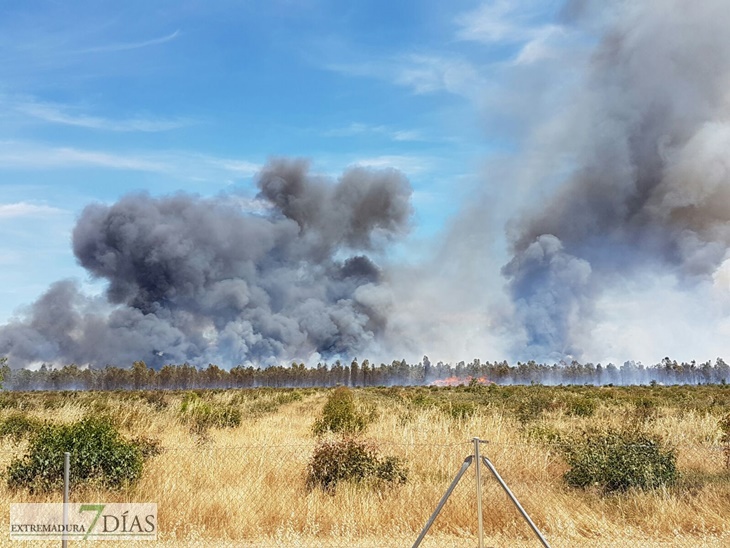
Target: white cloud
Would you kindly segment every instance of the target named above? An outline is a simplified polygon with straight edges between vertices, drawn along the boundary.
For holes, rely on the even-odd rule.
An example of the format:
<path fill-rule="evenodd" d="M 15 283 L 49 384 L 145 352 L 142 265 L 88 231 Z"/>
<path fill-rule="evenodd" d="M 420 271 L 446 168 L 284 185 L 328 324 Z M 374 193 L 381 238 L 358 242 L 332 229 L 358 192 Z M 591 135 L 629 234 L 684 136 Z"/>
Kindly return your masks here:
<path fill-rule="evenodd" d="M 39 204 L 34 204 L 27 202 L 17 202 L 4 204 L 0 203 L 0 220 L 16 218 L 31 217 L 44 217 L 50 215 L 56 215 L 64 212 L 63 210 L 50 206 Z"/>
<path fill-rule="evenodd" d="M 485 83 L 477 68 L 471 63 L 462 59 L 445 57 L 433 55 L 410 55 L 403 58 L 402 62 L 397 68 L 395 75 L 395 82 L 400 85 L 412 88 L 415 93 L 420 94 L 439 92 L 443 91 L 472 98 L 482 89 Z"/>
<path fill-rule="evenodd" d="M 98 53 L 124 51 L 138 49 L 169 42 L 181 35 L 179 29 L 167 35 L 160 37 L 142 41 L 132 42 L 123 42 L 80 49 L 77 50 L 71 53 Z"/>
<path fill-rule="evenodd" d="M 537 31 L 531 23 L 535 11 L 530 1 L 498 0 L 497 1 L 485 3 L 476 9 L 457 16 L 456 22 L 460 27 L 456 37 L 465 40 L 481 42 L 487 44 L 525 42 L 533 39 Z"/>
<path fill-rule="evenodd" d="M 424 94 L 445 92 L 463 96 L 473 99 L 477 99 L 486 82 L 477 67 L 466 59 L 438 55 L 416 54 L 408 54 L 391 59 L 374 62 L 352 63 L 338 63 L 326 65 L 327 69 L 347 75 L 382 79 L 403 87 L 410 88 L 415 94 Z"/>
<path fill-rule="evenodd" d="M 533 63 L 544 59 L 553 58 L 558 55 L 558 51 L 559 41 L 567 36 L 567 33 L 563 27 L 552 25 L 548 25 L 537 30 L 533 38 L 523 45 L 520 51 L 514 59 L 514 64 L 520 64 L 524 65 Z"/>
<path fill-rule="evenodd" d="M 2 141 L 0 145 L 0 168 L 43 169 L 85 167 L 100 167 L 126 170 L 163 172 L 166 168 L 165 164 L 148 158 L 130 155 L 125 155 L 67 147 L 53 147 L 31 143 L 25 143 L 14 141 Z"/>
<path fill-rule="evenodd" d="M 245 160 L 227 158 L 223 158 L 200 154 L 189 157 L 193 163 L 197 161 L 204 165 L 221 170 L 240 177 L 249 177 L 259 172 L 261 168 L 261 164 Z"/>
<path fill-rule="evenodd" d="M 528 64 L 557 55 L 557 43 L 567 35 L 566 29 L 558 25 L 538 22 L 540 8 L 545 6 L 530 0 L 523 1 L 499 0 L 495 2 L 485 3 L 476 9 L 460 15 L 455 19 L 459 29 L 456 36 L 462 40 L 479 42 L 487 45 L 504 44 L 514 45 L 519 48 L 513 60 L 513 64 Z"/>
<path fill-rule="evenodd" d="M 189 125 L 190 121 L 181 119 L 174 119 L 170 120 L 153 118 L 139 117 L 118 120 L 78 113 L 76 109 L 60 105 L 29 100 L 16 103 L 12 108 L 17 111 L 43 121 L 92 129 L 119 132 L 130 132 L 134 131 L 145 132 L 154 132 L 167 131 Z"/>
<path fill-rule="evenodd" d="M 256 173 L 260 168 L 260 164 L 240 159 L 219 157 L 184 151 L 159 152 L 154 154 L 109 152 L 68 147 L 54 147 L 38 143 L 11 141 L 0 141 L 0 168 L 26 169 L 31 170 L 86 168 L 98 168 L 159 173 L 190 180 L 195 179 L 202 180 L 211 179 L 220 180 L 232 177 L 248 177 Z"/>
<path fill-rule="evenodd" d="M 352 122 L 349 126 L 325 131 L 324 135 L 328 137 L 345 137 L 370 134 L 383 136 L 391 140 L 400 142 L 411 141 L 421 141 L 425 140 L 421 133 L 415 130 L 396 130 L 387 126 L 381 125 L 372 125 Z"/>
<path fill-rule="evenodd" d="M 375 169 L 395 168 L 409 175 L 426 171 L 432 168 L 434 163 L 432 159 L 424 156 L 404 155 L 382 155 L 373 157 L 359 159 L 350 164 L 355 166 L 377 168 Z"/>

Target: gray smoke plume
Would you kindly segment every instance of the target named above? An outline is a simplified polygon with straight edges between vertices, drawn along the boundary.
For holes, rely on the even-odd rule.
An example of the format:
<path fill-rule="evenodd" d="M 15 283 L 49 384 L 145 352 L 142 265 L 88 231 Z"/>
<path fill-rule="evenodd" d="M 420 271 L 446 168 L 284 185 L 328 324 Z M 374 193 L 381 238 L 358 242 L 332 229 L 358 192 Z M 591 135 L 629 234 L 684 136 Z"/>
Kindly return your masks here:
<path fill-rule="evenodd" d="M 523 213 L 510 226 L 512 258 L 504 268 L 517 316 L 526 331 L 527 349 L 520 354 L 541 359 L 569 355 L 582 357 L 575 335 L 581 324 L 590 321 L 599 289 L 637 268 L 651 264 L 660 266 L 688 285 L 710 277 L 727 258 L 730 241 L 730 91 L 730 10 L 726 1 L 714 0 L 699 2 L 674 0 L 659 2 L 623 2 L 612 4 L 610 21 L 579 79 L 580 89 L 566 97 L 567 107 L 548 121 L 555 133 L 547 151 L 567 159 L 559 163 L 563 183 L 536 207 Z M 565 17 L 588 17 L 590 2 L 570 2 Z M 543 174 L 546 181 L 555 179 L 559 169 Z M 570 23 L 591 25 L 594 21 L 578 20 Z"/>
<path fill-rule="evenodd" d="M 108 282 L 105 298 L 88 298 L 70 281 L 57 282 L 29 310 L 25 318 L 0 328 L 0 355 L 8 356 L 14 366 L 40 361 L 91 364 L 122 363 L 143 359 L 152 364 L 213 361 L 225 365 L 247 362 L 265 364 L 273 360 L 357 352 L 379 335 L 387 321 L 359 295 L 380 284 L 381 271 L 372 260 L 388 242 L 406 232 L 411 211 L 409 182 L 395 170 L 375 171 L 357 168 L 346 171 L 336 183 L 309 173 L 307 162 L 301 160 L 272 160 L 258 176 L 258 212 L 244 212 L 231 197 L 208 199 L 182 194 L 157 199 L 144 194 L 126 196 L 113 205 L 90 205 L 83 211 L 73 232 L 73 250 L 80 264 L 94 276 Z"/>

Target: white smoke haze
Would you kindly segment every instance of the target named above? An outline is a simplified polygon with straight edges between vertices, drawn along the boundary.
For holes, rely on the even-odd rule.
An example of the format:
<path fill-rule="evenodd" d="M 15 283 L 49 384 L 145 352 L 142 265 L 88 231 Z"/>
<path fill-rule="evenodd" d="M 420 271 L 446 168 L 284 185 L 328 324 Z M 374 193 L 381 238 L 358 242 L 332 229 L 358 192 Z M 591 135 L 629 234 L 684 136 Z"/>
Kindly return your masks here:
<path fill-rule="evenodd" d="M 525 346 L 514 351 L 518 357 L 551 360 L 567 356 L 595 360 L 635 352 L 643 358 L 667 342 L 669 332 L 702 354 L 728 349 L 724 342 L 708 340 L 722 333 L 726 310 L 706 310 L 706 317 L 698 317 L 697 311 L 713 301 L 706 287 L 726 259 L 730 236 L 730 179 L 727 132 L 730 127 L 730 40 L 724 29 L 730 21 L 730 12 L 724 2 L 691 3 L 679 0 L 670 2 L 620 3 L 613 7 L 609 22 L 564 97 L 564 101 L 533 120 L 534 129 L 525 139 L 525 158 L 539 158 L 548 171 L 526 168 L 529 176 L 517 175 L 536 198 L 508 223 L 512 257 L 503 269 L 515 307 L 515 313 L 526 334 Z M 623 292 L 626 282 L 641 276 L 652 269 L 657 283 L 645 285 L 642 295 Z M 609 295 L 623 303 L 624 317 L 619 319 L 607 299 Z M 675 281 L 670 300 L 661 274 L 672 276 Z M 573 22 L 593 30 L 596 21 L 577 20 Z M 665 308 L 666 318 L 656 318 L 651 308 Z M 672 303 L 694 304 L 682 313 Z M 577 14 L 581 3 L 571 3 Z M 689 340 L 688 333 L 698 333 L 694 340 Z M 631 306 L 632 298 L 643 305 Z"/>
<path fill-rule="evenodd" d="M 405 264 L 388 257 L 389 243 L 404 237 L 409 226 L 411 187 L 396 170 L 350 169 L 335 181 L 311 174 L 305 161 L 273 160 L 258 174 L 259 199 L 244 211 L 228 198 L 126 196 L 112 206 L 90 205 L 82 214 L 74 232 L 74 251 L 81 265 L 109 285 L 105 297 L 85 297 L 72 282 L 58 282 L 19 320 L 0 328 L 0 356 L 7 355 L 13 367 L 35 362 L 126 363 L 142 358 L 153 364 L 187 361 L 228 365 L 352 357 L 417 361 L 425 353 L 434 361 L 486 359 L 657 363 L 663 356 L 700 361 L 730 355 L 730 38 L 730 11 L 725 0 L 603 3 L 575 0 L 566 2 L 557 22 L 536 30 L 510 26 L 510 41 L 528 41 L 515 59 L 496 68 L 508 86 L 485 88 L 481 105 L 489 137 L 503 131 L 507 151 L 488 159 L 479 185 L 425 258 Z M 487 42 L 503 38 L 479 34 L 476 27 L 460 38 Z"/>

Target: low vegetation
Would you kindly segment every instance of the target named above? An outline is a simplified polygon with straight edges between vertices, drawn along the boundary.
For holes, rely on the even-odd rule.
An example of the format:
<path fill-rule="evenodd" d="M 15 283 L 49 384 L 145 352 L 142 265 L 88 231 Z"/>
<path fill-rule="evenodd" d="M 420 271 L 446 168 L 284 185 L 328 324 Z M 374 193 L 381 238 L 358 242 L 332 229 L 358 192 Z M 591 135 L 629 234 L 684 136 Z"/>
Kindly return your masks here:
<path fill-rule="evenodd" d="M 136 445 L 123 439 L 110 422 L 93 418 L 87 418 L 71 424 L 47 424 L 32 434 L 26 454 L 13 460 L 7 470 L 7 484 L 10 489 L 25 489 L 32 493 L 61 490 L 63 486 L 63 473 L 64 453 L 69 451 L 72 464 L 69 482 L 76 487 L 83 484 L 90 484 L 98 487 L 116 489 L 131 485 L 141 477 L 144 459 L 143 451 Z"/>
<path fill-rule="evenodd" d="M 190 392 L 184 396 L 180 406 L 180 414 L 184 423 L 189 424 L 192 431 L 199 434 L 205 433 L 210 428 L 234 428 L 240 425 L 242 418 L 242 414 L 240 408 L 233 404 L 223 404 L 210 400 L 207 401 L 194 392 Z"/>
<path fill-rule="evenodd" d="M 16 443 L 34 433 L 38 432 L 44 424 L 41 421 L 33 417 L 27 415 L 21 412 L 14 412 L 0 422 L 0 438 L 9 439 Z"/>
<path fill-rule="evenodd" d="M 326 402 L 323 409 L 321 418 L 315 420 L 313 427 L 313 432 L 317 435 L 322 435 L 327 433 L 342 434 L 357 434 L 363 431 L 367 424 L 367 417 L 356 408 L 352 390 L 346 387 L 338 387 L 331 393 Z"/>
<path fill-rule="evenodd" d="M 570 468 L 564 475 L 565 482 L 572 487 L 587 488 L 598 488 L 607 492 L 624 491 L 634 488 L 639 489 L 652 489 L 672 486 L 678 480 L 677 459 L 674 449 L 664 447 L 661 441 L 651 436 L 635 431 L 612 430 L 605 432 L 588 432 L 579 437 L 575 437 L 564 443 L 563 448 L 567 463 Z"/>
<path fill-rule="evenodd" d="M 72 451 L 72 501 L 152 501 L 158 504 L 162 546 L 206 543 L 249 546 L 338 545 L 402 546 L 412 544 L 467 455 L 473 452 L 472 437 L 488 440 L 481 448 L 554 546 L 725 546 L 730 538 L 730 470 L 726 461 L 730 445 L 730 385 L 674 386 L 504 386 L 475 383 L 464 386 L 369 387 L 106 391 L 0 392 L 0 499 L 6 507 L 12 502 L 58 502 L 64 451 Z M 473 471 L 469 469 L 440 514 L 426 540 L 433 546 L 473 546 L 476 527 Z M 483 473 L 485 544 L 493 546 L 528 546 L 534 541 L 492 477 Z"/>
<path fill-rule="evenodd" d="M 383 457 L 378 449 L 373 443 L 349 437 L 337 439 L 320 441 L 315 448 L 307 469 L 307 487 L 311 489 L 317 487 L 332 492 L 340 482 L 368 483 L 377 487 L 405 483 L 407 479 L 407 473 L 399 459 L 391 456 Z"/>

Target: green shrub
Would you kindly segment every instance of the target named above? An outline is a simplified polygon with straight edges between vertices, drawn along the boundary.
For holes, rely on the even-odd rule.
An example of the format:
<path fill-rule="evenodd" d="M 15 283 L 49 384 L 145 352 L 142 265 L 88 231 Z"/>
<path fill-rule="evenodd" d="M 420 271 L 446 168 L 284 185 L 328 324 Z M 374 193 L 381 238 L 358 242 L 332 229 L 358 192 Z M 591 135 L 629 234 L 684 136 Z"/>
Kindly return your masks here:
<path fill-rule="evenodd" d="M 12 414 L 0 423 L 0 438 L 11 438 L 13 441 L 18 442 L 28 435 L 38 431 L 43 426 L 43 422 L 35 418 L 26 415 L 22 413 L 17 412 Z"/>
<path fill-rule="evenodd" d="M 328 440 L 319 442 L 315 449 L 308 465 L 307 474 L 307 486 L 309 490 L 318 487 L 331 493 L 340 482 L 349 481 L 357 483 L 370 482 L 377 484 L 401 484 L 407 482 L 407 474 L 400 460 L 393 456 L 382 457 L 373 445 L 361 440 L 347 437 L 336 440 Z"/>
<path fill-rule="evenodd" d="M 547 395 L 542 393 L 529 394 L 517 407 L 516 412 L 518 420 L 523 424 L 540 419 L 545 411 L 549 410 L 553 407 L 551 398 Z"/>
<path fill-rule="evenodd" d="M 274 400 L 254 400 L 249 406 L 247 410 L 248 415 L 255 417 L 259 417 L 275 412 L 279 408 L 279 404 Z"/>
<path fill-rule="evenodd" d="M 7 470 L 7 485 L 12 489 L 26 489 L 32 493 L 59 490 L 63 488 L 63 474 L 64 452 L 70 452 L 70 481 L 72 485 L 89 484 L 107 488 L 120 488 L 135 482 L 141 476 L 143 464 L 143 455 L 141 450 L 132 443 L 124 440 L 110 422 L 96 418 L 87 418 L 69 425 L 55 425 L 47 424 L 31 437 L 27 454 L 12 461 Z"/>
<path fill-rule="evenodd" d="M 525 426 L 524 434 L 527 439 L 541 444 L 552 445 L 561 443 L 562 437 L 560 431 L 553 427 L 541 422 L 539 422 L 526 427 Z"/>
<path fill-rule="evenodd" d="M 223 428 L 235 428 L 241 424 L 242 416 L 240 408 L 234 405 L 228 404 L 229 405 L 208 401 L 204 401 L 196 392 L 190 392 L 184 396 L 180 410 L 183 420 L 190 424 L 192 432 L 201 433 L 212 427 Z"/>
<path fill-rule="evenodd" d="M 578 397 L 570 402 L 568 406 L 567 413 L 569 416 L 580 417 L 590 417 L 594 415 L 597 407 L 596 401 L 594 399 L 586 397 Z"/>
<path fill-rule="evenodd" d="M 678 479 L 675 450 L 664 447 L 661 442 L 647 435 L 636 432 L 609 431 L 604 433 L 592 432 L 583 434 L 581 438 L 572 440 L 564 445 L 565 456 L 570 469 L 564 474 L 564 479 L 568 485 L 579 488 L 598 487 L 606 491 L 624 491 L 631 488 L 648 489 L 671 485 Z"/>
<path fill-rule="evenodd" d="M 296 390 L 292 390 L 278 394 L 275 399 L 275 400 L 278 405 L 282 405 L 292 403 L 298 401 L 302 401 L 303 397 L 300 391 Z"/>
<path fill-rule="evenodd" d="M 337 387 L 330 395 L 323 409 L 322 417 L 316 420 L 313 426 L 313 432 L 317 435 L 322 435 L 328 432 L 343 434 L 355 434 L 363 431 L 367 424 L 367 418 L 356 409 L 353 393 L 351 390 L 345 387 Z"/>
<path fill-rule="evenodd" d="M 14 394 L 4 393 L 0 395 L 0 409 L 14 409 L 19 407 L 19 398 Z"/>
<path fill-rule="evenodd" d="M 167 408 L 169 404 L 168 400 L 165 394 L 161 391 L 149 391 L 147 392 L 143 392 L 142 395 L 143 400 L 156 411 L 161 411 Z"/>
<path fill-rule="evenodd" d="M 656 419 L 658 412 L 658 407 L 657 403 L 654 399 L 643 397 L 634 400 L 634 415 L 636 420 L 640 422 L 650 422 Z"/>
<path fill-rule="evenodd" d="M 410 399 L 410 403 L 414 406 L 418 408 L 426 408 L 434 406 L 436 404 L 436 400 L 431 397 L 424 391 L 419 391 L 414 394 Z"/>
<path fill-rule="evenodd" d="M 456 420 L 464 420 L 469 418 L 475 414 L 476 410 L 476 405 L 470 401 L 448 401 L 442 408 L 445 413 Z"/>

